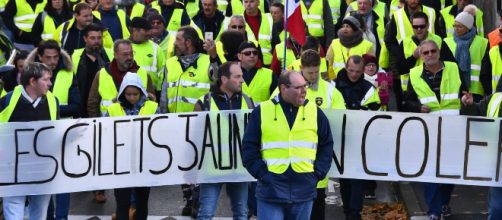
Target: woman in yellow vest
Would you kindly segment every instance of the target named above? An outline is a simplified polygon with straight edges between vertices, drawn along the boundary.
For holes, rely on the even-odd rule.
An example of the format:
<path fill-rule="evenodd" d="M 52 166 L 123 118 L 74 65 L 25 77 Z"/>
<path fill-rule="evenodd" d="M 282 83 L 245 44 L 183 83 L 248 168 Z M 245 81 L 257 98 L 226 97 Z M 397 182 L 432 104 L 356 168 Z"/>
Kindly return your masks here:
<path fill-rule="evenodd" d="M 72 18 L 73 14 L 66 0 L 49 0 L 46 5 L 43 12 L 37 16 L 33 25 L 32 32 L 33 42 L 34 46 L 38 45 L 40 41 L 45 40 L 53 39 L 53 34 L 58 26 L 68 20 Z"/>
<path fill-rule="evenodd" d="M 158 105 L 156 102 L 148 100 L 149 96 L 145 88 L 139 75 L 132 73 L 127 73 L 124 77 L 119 90 L 115 103 L 109 106 L 107 114 L 111 117 L 117 117 L 129 115 L 152 115 L 160 112 Z M 125 188 L 115 189 L 114 191 L 116 203 L 116 219 L 129 219 L 129 210 L 131 202 L 129 201 L 134 190 L 136 201 L 136 210 L 134 214 L 134 219 L 147 219 L 148 213 L 148 202 L 150 187 L 135 187 L 131 188 Z"/>

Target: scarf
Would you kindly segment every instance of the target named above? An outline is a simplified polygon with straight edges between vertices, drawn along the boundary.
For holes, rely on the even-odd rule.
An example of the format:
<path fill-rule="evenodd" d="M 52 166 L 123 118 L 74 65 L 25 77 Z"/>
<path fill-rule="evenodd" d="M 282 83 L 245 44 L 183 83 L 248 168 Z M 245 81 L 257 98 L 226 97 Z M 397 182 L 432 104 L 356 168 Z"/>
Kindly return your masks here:
<path fill-rule="evenodd" d="M 351 35 L 346 35 L 342 34 L 341 29 L 338 32 L 338 36 L 342 45 L 347 48 L 351 48 L 359 44 L 363 39 L 363 34 L 361 30 L 354 31 Z"/>
<path fill-rule="evenodd" d="M 476 35 L 476 30 L 475 28 L 471 28 L 471 30 L 463 35 L 464 36 L 459 36 L 454 32 L 453 37 L 454 35 L 454 40 L 456 43 L 456 48 L 455 55 L 459 69 L 461 72 L 468 87 L 470 86 L 470 75 L 471 69 L 470 65 L 471 63 L 471 59 L 469 51 L 469 48 L 473 40 Z"/>
<path fill-rule="evenodd" d="M 179 60 L 183 66 L 183 69 L 186 69 L 197 60 L 200 55 L 199 53 L 194 53 L 194 54 L 182 56 L 179 56 Z"/>

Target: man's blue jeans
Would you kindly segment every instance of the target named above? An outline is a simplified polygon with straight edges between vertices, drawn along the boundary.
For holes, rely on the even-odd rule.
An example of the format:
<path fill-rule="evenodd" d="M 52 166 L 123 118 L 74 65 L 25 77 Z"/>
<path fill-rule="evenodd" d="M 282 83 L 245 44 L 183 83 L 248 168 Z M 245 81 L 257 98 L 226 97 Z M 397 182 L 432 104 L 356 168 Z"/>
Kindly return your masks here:
<path fill-rule="evenodd" d="M 4 218 L 7 220 L 21 220 L 24 218 L 24 214 L 26 202 L 27 198 L 29 202 L 28 208 L 29 212 L 29 220 L 42 220 L 46 219 L 47 213 L 47 209 L 50 199 L 50 195 L 33 195 L 29 196 L 25 196 L 3 197 L 3 204 Z"/>
<path fill-rule="evenodd" d="M 448 205 L 454 186 L 453 184 L 428 183 L 423 183 L 424 189 L 424 193 L 425 201 L 428 207 L 427 215 L 441 216 L 442 210 L 442 205 Z"/>
<path fill-rule="evenodd" d="M 488 202 L 489 206 L 488 215 L 488 220 L 498 220 L 502 219 L 502 187 L 491 187 L 489 193 L 489 200 Z"/>
<path fill-rule="evenodd" d="M 68 219 L 69 210 L 70 206 L 70 194 L 68 193 L 65 193 L 61 194 L 56 194 L 53 198 L 52 196 L 48 207 L 47 220 L 63 220 Z M 55 201 L 55 206 L 54 203 L 54 199 Z"/>
<path fill-rule="evenodd" d="M 308 201 L 304 202 L 294 203 L 280 203 L 268 202 L 258 199 L 257 200 L 258 214 L 257 219 L 276 220 L 310 220 L 311 213 L 313 204 L 313 200 Z"/>
<path fill-rule="evenodd" d="M 233 220 L 247 220 L 248 216 L 247 202 L 248 192 L 248 182 L 239 182 L 237 183 L 210 183 L 200 184 L 200 195 L 199 199 L 200 205 L 197 219 L 202 220 L 211 220 L 214 216 L 218 202 L 218 200 L 222 186 L 225 184 L 227 193 L 230 198 L 231 207 L 233 214 Z"/>

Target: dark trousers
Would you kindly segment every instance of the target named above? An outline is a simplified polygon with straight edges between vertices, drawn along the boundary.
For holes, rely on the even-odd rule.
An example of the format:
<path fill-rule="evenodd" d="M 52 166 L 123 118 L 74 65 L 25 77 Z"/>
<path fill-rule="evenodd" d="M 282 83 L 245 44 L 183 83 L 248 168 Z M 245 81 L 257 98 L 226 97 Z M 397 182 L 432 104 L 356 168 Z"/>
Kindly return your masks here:
<path fill-rule="evenodd" d="M 116 220 L 129 220 L 129 210 L 131 203 L 131 195 L 134 190 L 136 202 L 136 210 L 134 216 L 134 220 L 146 220 L 148 216 L 148 201 L 149 197 L 150 187 L 137 187 L 133 188 L 124 188 L 114 189 L 115 196 L 116 202 Z"/>
<path fill-rule="evenodd" d="M 361 213 L 363 205 L 364 195 L 364 191 L 366 183 L 365 180 L 353 179 L 340 179 L 340 188 L 343 204 L 344 212 L 347 219 L 361 220 Z"/>
<path fill-rule="evenodd" d="M 325 220 L 325 209 L 326 205 L 325 201 L 326 195 L 326 191 L 325 193 L 326 188 L 317 188 L 317 198 L 315 198 L 313 205 L 310 219 L 313 220 Z"/>
<path fill-rule="evenodd" d="M 454 188 L 453 184 L 428 183 L 427 183 L 423 183 L 424 189 L 424 195 L 426 203 L 428 207 L 427 215 L 433 215 L 440 216 L 442 211 L 442 206 L 449 204 L 452 192 Z"/>

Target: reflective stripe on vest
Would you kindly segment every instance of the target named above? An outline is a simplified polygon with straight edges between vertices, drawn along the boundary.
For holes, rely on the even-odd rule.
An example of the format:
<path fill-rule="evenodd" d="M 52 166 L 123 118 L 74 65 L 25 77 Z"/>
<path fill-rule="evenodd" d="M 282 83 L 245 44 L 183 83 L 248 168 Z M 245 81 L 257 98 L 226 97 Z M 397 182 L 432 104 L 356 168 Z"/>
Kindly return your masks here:
<path fill-rule="evenodd" d="M 43 11 L 42 14 L 42 18 L 43 30 L 41 36 L 42 40 L 46 40 L 53 39 L 54 37 L 54 35 L 53 35 L 56 30 L 55 22 L 54 22 L 53 18 L 48 15 L 47 12 Z"/>
<path fill-rule="evenodd" d="M 119 9 L 117 9 L 117 16 L 121 25 L 122 37 L 122 39 L 125 39 L 129 38 L 130 34 L 129 30 L 126 23 L 126 19 L 127 15 L 126 14 L 123 10 Z M 100 20 L 101 20 L 101 16 L 100 12 L 96 10 L 92 12 L 94 16 Z"/>
<path fill-rule="evenodd" d="M 245 81 L 242 85 L 242 91 L 249 96 L 250 96 L 255 103 L 259 103 L 267 100 L 270 99 L 270 88 L 272 81 L 272 76 L 273 74 L 271 70 L 266 68 L 259 68 L 257 71 L 250 84 L 248 86 Z"/>
<path fill-rule="evenodd" d="M 405 12 L 404 8 L 401 9 L 395 12 L 393 16 L 395 17 L 397 31 L 396 32 L 396 39 L 397 39 L 399 43 L 407 37 L 413 35 L 413 32 L 411 24 L 409 19 Z M 422 12 L 424 12 L 428 17 L 429 28 L 428 29 L 430 33 L 434 33 L 435 28 L 434 27 L 434 22 L 436 18 L 435 11 L 431 8 L 426 6 L 422 6 Z"/>
<path fill-rule="evenodd" d="M 318 137 L 317 134 L 317 107 L 313 102 L 309 102 L 304 106 L 299 107 L 292 129 L 289 126 L 280 104 L 275 104 L 270 100 L 261 104 L 261 129 L 262 133 L 261 142 L 262 142 L 261 155 L 267 165 L 268 171 L 278 174 L 284 173 L 290 165 L 294 172 L 301 173 L 314 172 L 314 162 L 316 158 Z"/>
<path fill-rule="evenodd" d="M 410 80 L 421 104 L 430 107 L 432 113 L 444 115 L 459 115 L 460 103 L 459 95 L 461 82 L 457 65 L 452 62 L 444 62 L 445 66 L 442 73 L 442 78 L 440 86 L 440 101 L 438 101 L 436 95 L 422 78 L 423 69 L 423 65 L 415 67 L 410 71 Z"/>
<path fill-rule="evenodd" d="M 272 38 L 272 29 L 273 21 L 271 15 L 268 13 L 264 14 L 261 14 L 261 22 L 258 37 L 258 42 L 261 47 L 261 49 L 263 56 L 263 61 L 265 65 L 270 65 L 272 60 L 272 52 L 271 54 L 272 48 L 271 40 Z M 248 26 L 247 23 L 246 26 Z"/>
<path fill-rule="evenodd" d="M 9 122 L 11 116 L 19 100 L 22 95 L 22 87 L 23 86 L 19 85 L 14 88 L 10 100 L 8 104 L 2 112 L 0 112 L 0 122 Z M 56 120 L 57 118 L 57 106 L 56 97 L 49 90 L 46 95 L 47 101 L 48 99 L 48 104 L 50 116 L 50 120 Z"/>
<path fill-rule="evenodd" d="M 341 10 L 340 12 L 341 5 L 341 1 L 343 0 L 328 0 L 328 3 L 330 7 L 333 21 L 333 25 L 336 25 L 338 21 L 338 19 L 341 15 Z"/>
<path fill-rule="evenodd" d="M 177 8 L 173 11 L 171 18 L 167 23 L 168 23 L 168 25 L 166 29 L 169 33 L 169 35 L 173 35 L 175 36 L 177 31 L 181 26 L 181 22 L 183 13 L 183 9 Z"/>
<path fill-rule="evenodd" d="M 99 73 L 98 90 L 101 100 L 100 108 L 102 116 L 103 114 L 107 112 L 108 106 L 112 105 L 113 104 L 112 100 L 117 97 L 118 93 L 117 88 L 113 79 L 111 75 L 107 71 L 105 68 L 101 68 L 100 72 Z M 137 73 L 140 77 L 142 81 L 145 88 L 147 88 L 148 76 L 145 70 L 144 70 L 140 68 Z"/>
<path fill-rule="evenodd" d="M 500 106 L 502 102 L 502 93 L 500 92 L 498 92 L 493 94 L 488 104 L 487 109 L 487 117 L 496 118 L 499 116 Z"/>
<path fill-rule="evenodd" d="M 333 74 L 335 75 L 330 75 L 329 77 L 330 79 L 334 79 L 340 70 L 343 69 L 348 58 L 353 55 L 359 55 L 361 56 L 368 53 L 371 49 L 373 44 L 369 41 L 363 39 L 358 45 L 351 48 L 347 48 L 345 47 L 341 44 L 339 39 L 334 39 L 330 47 L 332 48 L 333 52 L 333 58 L 332 62 Z"/>
<path fill-rule="evenodd" d="M 302 16 L 308 28 L 308 33 L 315 37 L 324 37 L 324 31 L 323 10 L 323 0 L 313 0 L 309 9 L 307 9 L 303 1 L 300 1 L 300 5 L 302 14 Z"/>
<path fill-rule="evenodd" d="M 168 86 L 167 91 L 167 95 L 169 112 L 173 113 L 182 112 L 192 112 L 195 104 L 200 97 L 209 91 L 211 81 L 209 77 L 208 71 L 210 67 L 210 59 L 208 55 L 204 54 L 201 54 L 197 60 L 197 69 L 192 66 L 188 67 L 185 71 L 182 70 L 180 62 L 177 56 L 170 58 L 166 63 L 166 68 L 168 68 L 167 80 Z"/>
<path fill-rule="evenodd" d="M 65 70 L 60 70 L 56 75 L 56 77 L 52 91 L 54 95 L 58 98 L 60 105 L 68 105 L 69 91 L 72 84 L 74 75 L 72 72 Z"/>
<path fill-rule="evenodd" d="M 502 74 L 502 58 L 500 52 L 499 46 L 498 45 L 496 46 L 491 48 L 489 52 L 489 55 L 492 67 L 492 91 L 495 91 L 497 87 L 499 80 Z"/>
<path fill-rule="evenodd" d="M 469 48 L 469 50 L 471 61 L 470 83 L 469 87 L 469 91 L 475 94 L 484 95 L 484 89 L 481 83 L 479 78 L 480 74 L 482 60 L 486 51 L 488 45 L 488 41 L 483 37 L 475 36 Z M 456 55 L 456 43 L 453 37 L 450 37 L 443 40 L 449 48 L 454 56 Z"/>
<path fill-rule="evenodd" d="M 44 11 L 44 8 L 48 0 L 44 0 L 36 5 L 34 11 L 32 8 L 30 4 L 25 0 L 15 0 L 16 9 L 16 13 L 13 18 L 14 22 L 15 25 L 20 29 L 26 32 L 31 32 L 32 28 L 33 25 L 38 14 Z"/>
<path fill-rule="evenodd" d="M 317 90 L 310 88 L 307 89 L 306 98 L 310 102 L 314 102 L 319 108 L 324 109 L 346 109 L 344 99 L 341 93 L 337 90 L 333 84 L 329 83 L 325 80 L 319 79 L 318 82 L 318 86 Z"/>
<path fill-rule="evenodd" d="M 158 66 L 158 52 L 159 46 L 151 40 L 145 42 L 140 44 L 133 43 L 132 46 L 134 53 L 134 59 L 139 66 L 143 69 L 147 71 L 148 75 L 150 75 L 153 84 L 157 90 L 159 90 L 160 84 L 160 74 L 161 72 Z"/>
<path fill-rule="evenodd" d="M 138 114 L 139 115 L 152 115 L 156 113 L 158 107 L 158 103 L 151 101 L 147 100 L 141 108 Z M 114 103 L 108 107 L 108 113 L 111 117 L 126 116 L 126 114 L 123 108 L 120 103 L 116 102 L 118 103 Z"/>

